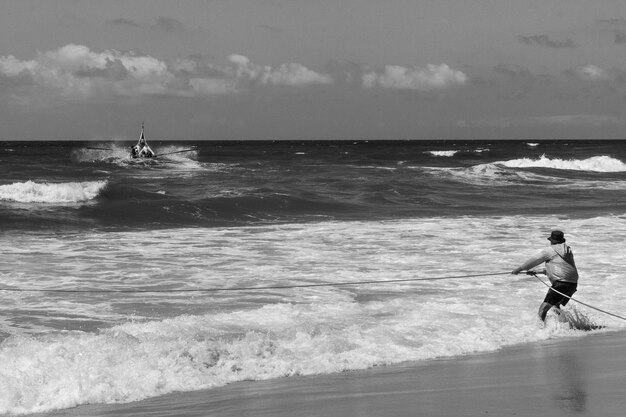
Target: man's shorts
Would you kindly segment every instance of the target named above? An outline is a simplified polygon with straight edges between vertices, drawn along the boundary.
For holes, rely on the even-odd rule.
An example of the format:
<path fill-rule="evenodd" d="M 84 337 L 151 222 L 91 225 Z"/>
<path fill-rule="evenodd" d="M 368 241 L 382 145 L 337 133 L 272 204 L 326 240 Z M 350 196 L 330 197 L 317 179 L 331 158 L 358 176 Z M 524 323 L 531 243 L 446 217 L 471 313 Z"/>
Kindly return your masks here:
<path fill-rule="evenodd" d="M 552 286 L 543 301 L 555 306 L 561 305 L 564 306 L 569 302 L 569 298 L 576 292 L 577 288 L 577 284 L 568 282 L 560 281 L 556 281 Z M 566 297 L 552 290 L 553 289 L 567 296 Z"/>

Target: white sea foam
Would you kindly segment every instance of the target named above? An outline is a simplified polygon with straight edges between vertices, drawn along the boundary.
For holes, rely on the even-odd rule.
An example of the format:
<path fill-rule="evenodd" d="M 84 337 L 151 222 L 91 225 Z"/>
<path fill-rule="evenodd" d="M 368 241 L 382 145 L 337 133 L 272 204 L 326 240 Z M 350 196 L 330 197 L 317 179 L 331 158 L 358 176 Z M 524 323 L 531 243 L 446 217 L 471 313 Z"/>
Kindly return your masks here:
<path fill-rule="evenodd" d="M 0 343 L 0 413 L 28 413 L 71 407 L 79 404 L 126 402 L 176 391 L 196 390 L 243 380 L 257 380 L 294 375 L 321 374 L 393 363 L 496 350 L 508 345 L 583 334 L 560 325 L 541 327 L 535 316 L 546 289 L 529 276 L 512 276 L 507 272 L 548 243 L 545 238 L 552 228 L 562 228 L 574 249 L 582 281 L 577 297 L 592 305 L 604 306 L 619 314 L 626 311 L 626 287 L 622 279 L 626 264 L 622 251 L 626 230 L 626 217 L 564 220 L 557 217 L 496 217 L 435 218 L 377 222 L 337 222 L 214 229 L 183 229 L 59 236 L 23 235 L 1 236 L 6 264 L 0 266 L 1 282 L 12 287 L 77 288 L 200 288 L 350 282 L 499 273 L 503 275 L 437 281 L 237 292 L 71 296 L 44 293 L 33 296 L 0 293 L 0 311 L 27 306 L 43 325 L 57 316 L 95 318 L 116 322 L 99 331 L 38 331 L 31 335 L 0 329 L 13 335 Z M 584 313 L 613 330 L 623 328 L 623 323 L 586 309 Z M 595 244 L 610 233 L 615 239 L 610 246 Z M 134 313 L 137 322 L 125 322 Z"/>
<path fill-rule="evenodd" d="M 319 303 L 307 305 L 286 303 L 264 306 L 253 310 L 198 316 L 182 316 L 155 322 L 120 325 L 97 334 L 80 332 L 60 333 L 37 337 L 12 336 L 0 345 L 0 361 L 4 364 L 0 376 L 0 413 L 31 413 L 75 406 L 79 404 L 128 402 L 176 391 L 187 391 L 213 387 L 241 380 L 259 380 L 296 375 L 325 374 L 404 361 L 465 354 L 470 352 L 495 350 L 510 344 L 542 340 L 557 334 L 576 335 L 566 328 L 538 328 L 532 313 L 527 311 L 502 317 L 502 307 L 497 305 L 482 306 L 479 300 L 469 302 L 444 296 L 443 303 L 414 296 L 388 301 Z"/>
<path fill-rule="evenodd" d="M 444 176 L 465 183 L 483 186 L 505 186 L 528 183 L 541 184 L 549 183 L 551 187 L 581 189 L 626 190 L 626 181 L 620 180 L 611 181 L 588 179 L 570 179 L 549 175 L 545 173 L 532 172 L 523 168 L 549 168 L 563 170 L 571 170 L 612 173 L 617 172 L 626 172 L 626 164 L 616 159 L 605 156 L 594 157 L 583 160 L 572 160 L 550 159 L 543 156 L 536 160 L 526 158 L 476 165 L 469 167 L 413 167 L 414 169 L 423 170 L 431 175 Z"/>
<path fill-rule="evenodd" d="M 39 183 L 31 181 L 27 181 L 4 185 L 0 185 L 0 200 L 11 201 L 25 203 L 51 203 L 56 204 L 85 202 L 96 198 L 101 190 L 107 185 L 107 181 L 68 182 L 66 183 Z"/>
<path fill-rule="evenodd" d="M 434 155 L 432 156 L 445 157 L 451 157 L 455 155 L 461 151 L 458 150 L 447 150 L 443 151 L 427 151 L 423 153 Z M 464 151 L 466 152 L 470 152 L 479 154 L 481 153 L 488 152 L 491 150 L 488 148 L 475 148 L 477 149 L 469 150 Z"/>
<path fill-rule="evenodd" d="M 556 158 L 551 159 L 543 155 L 537 159 L 524 158 L 505 161 L 500 161 L 495 163 L 508 167 L 515 168 L 531 168 L 535 167 L 544 168 L 550 168 L 564 170 L 588 171 L 599 172 L 622 172 L 626 171 L 626 164 L 620 160 L 607 156 L 598 156 L 592 157 L 582 160 L 571 159 L 567 160 Z"/>
<path fill-rule="evenodd" d="M 550 179 L 545 176 L 529 172 L 519 171 L 515 171 L 504 168 L 499 164 L 481 164 L 465 168 L 431 167 L 423 169 L 432 175 L 449 177 L 457 181 L 470 184 L 485 186 L 508 186 L 514 184 L 520 184 L 529 181 L 546 181 Z"/>
<path fill-rule="evenodd" d="M 449 150 L 445 151 L 430 151 L 424 152 L 434 156 L 445 157 L 451 157 L 458 153 L 458 150 Z"/>
<path fill-rule="evenodd" d="M 95 143 L 83 148 L 74 149 L 72 152 L 73 159 L 78 162 L 88 162 L 90 163 L 95 161 L 112 162 L 129 159 L 130 157 L 130 145 L 124 146 L 119 144 L 103 143 Z"/>

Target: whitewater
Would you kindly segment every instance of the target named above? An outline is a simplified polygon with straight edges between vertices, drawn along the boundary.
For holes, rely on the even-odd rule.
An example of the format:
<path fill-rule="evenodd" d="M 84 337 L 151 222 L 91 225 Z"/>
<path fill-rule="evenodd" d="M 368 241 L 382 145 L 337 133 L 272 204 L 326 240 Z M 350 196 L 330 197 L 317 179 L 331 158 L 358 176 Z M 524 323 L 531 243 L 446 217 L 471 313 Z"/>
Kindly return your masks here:
<path fill-rule="evenodd" d="M 576 298 L 618 314 L 626 313 L 623 244 L 626 233 L 626 199 L 622 196 L 626 178 L 626 156 L 615 143 L 580 144 L 540 143 L 534 147 L 523 143 L 296 143 L 194 143 L 196 153 L 140 164 L 100 151 L 90 153 L 82 143 L 71 143 L 20 170 L 25 158 L 19 151 L 33 144 L 3 144 L 1 154 L 0 215 L 3 256 L 0 272 L 0 414 L 25 414 L 58 410 L 84 404 L 110 404 L 136 401 L 178 391 L 208 390 L 234 382 L 331 373 L 499 350 L 506 346 L 623 330 L 626 322 L 571 302 L 567 309 L 604 328 L 587 333 L 553 319 L 544 327 L 535 316 L 546 290 L 534 277 L 508 273 L 545 244 L 551 229 L 562 229 L 574 251 L 581 278 Z M 458 279 L 385 283 L 375 281 L 466 276 Z M 368 284 L 262 289 L 253 288 L 364 282 Z M 160 146 L 174 151 L 187 145 L 167 143 Z"/>
<path fill-rule="evenodd" d="M 65 203 L 76 203 L 85 202 L 94 199 L 106 185 L 106 181 L 84 182 L 79 183 L 75 182 L 55 184 L 47 183 L 36 183 L 32 181 L 26 181 L 0 186 L 0 199 L 10 201 L 29 203 L 37 202 L 42 203 L 60 204 Z"/>

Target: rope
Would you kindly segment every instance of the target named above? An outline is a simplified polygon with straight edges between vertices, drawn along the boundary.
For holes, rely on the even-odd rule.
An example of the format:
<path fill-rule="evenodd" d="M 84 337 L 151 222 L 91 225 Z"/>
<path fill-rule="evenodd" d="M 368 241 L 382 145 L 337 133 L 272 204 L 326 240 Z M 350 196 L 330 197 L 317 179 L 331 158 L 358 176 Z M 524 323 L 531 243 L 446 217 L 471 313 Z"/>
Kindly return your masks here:
<path fill-rule="evenodd" d="M 149 289 L 108 290 L 96 289 L 31 289 L 9 288 L 0 288 L 0 291 L 19 292 L 38 292 L 61 293 L 174 293 L 234 291 L 252 291 L 282 289 L 307 288 L 318 287 L 331 287 L 357 285 L 383 284 L 404 282 L 427 281 L 457 279 L 510 274 L 510 272 L 501 272 L 495 273 L 451 276 L 424 278 L 395 279 L 387 280 L 360 281 L 350 282 L 326 283 L 264 286 L 250 287 L 212 288 L 180 289 L 171 289 L 167 290 Z"/>
<path fill-rule="evenodd" d="M 160 154 L 156 154 L 152 157 L 158 157 L 175 154 L 185 152 L 191 152 L 195 150 L 193 149 L 185 149 L 187 150 L 183 150 L 166 153 Z"/>
<path fill-rule="evenodd" d="M 99 289 L 32 289 L 10 288 L 0 288 L 0 291 L 13 292 L 36 292 L 59 293 L 177 293 L 235 291 L 252 291 L 305 288 L 322 287 L 331 287 L 361 285 L 367 285 L 408 282 L 445 280 L 492 276 L 510 274 L 510 272 L 499 272 L 496 273 L 448 276 L 441 277 L 376 280 L 330 283 L 302 284 L 247 287 L 242 287 L 179 289 L 170 289 L 166 290 L 150 289 L 107 290 Z M 534 276 L 538 281 L 558 294 L 580 304 L 613 317 L 621 319 L 626 321 L 626 317 L 621 316 L 607 311 L 583 302 L 565 294 L 555 289 L 538 277 L 536 272 L 527 270 L 526 274 Z"/>
<path fill-rule="evenodd" d="M 621 316 L 604 310 L 593 306 L 578 300 L 570 296 L 568 296 L 555 289 L 550 285 L 537 276 L 537 273 L 532 271 L 527 271 L 527 274 L 535 277 L 539 281 L 546 286 L 552 291 L 571 300 L 587 307 L 606 314 L 626 321 L 626 317 Z"/>

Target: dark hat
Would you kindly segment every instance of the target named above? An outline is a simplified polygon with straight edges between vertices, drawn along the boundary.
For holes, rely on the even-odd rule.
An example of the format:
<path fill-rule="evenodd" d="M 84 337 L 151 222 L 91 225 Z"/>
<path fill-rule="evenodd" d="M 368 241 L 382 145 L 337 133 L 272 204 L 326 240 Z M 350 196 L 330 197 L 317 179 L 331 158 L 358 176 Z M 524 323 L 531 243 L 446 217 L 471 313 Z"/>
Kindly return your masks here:
<path fill-rule="evenodd" d="M 551 241 L 550 242 L 554 244 L 559 243 L 563 243 L 567 240 L 564 238 L 564 234 L 563 232 L 558 230 L 554 230 L 553 232 L 552 230 L 550 237 L 546 238 Z"/>

